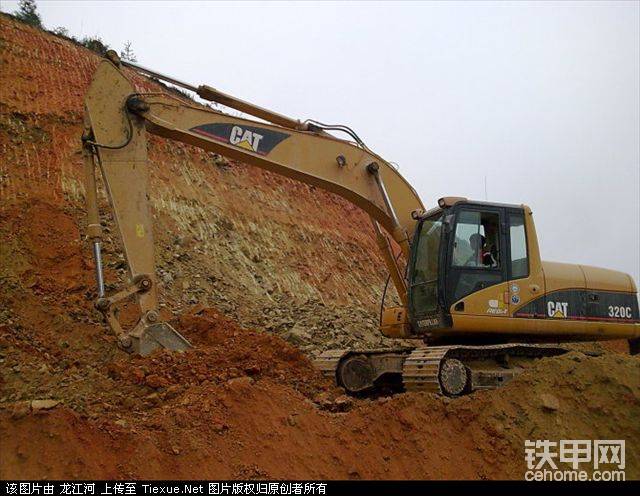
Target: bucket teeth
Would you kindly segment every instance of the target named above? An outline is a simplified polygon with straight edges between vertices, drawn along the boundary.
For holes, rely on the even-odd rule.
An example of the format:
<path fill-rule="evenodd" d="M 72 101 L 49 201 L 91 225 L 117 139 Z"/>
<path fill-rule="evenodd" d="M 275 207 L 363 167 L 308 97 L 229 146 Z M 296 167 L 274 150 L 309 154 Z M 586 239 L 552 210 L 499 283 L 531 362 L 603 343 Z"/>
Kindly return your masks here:
<path fill-rule="evenodd" d="M 147 327 L 141 337 L 132 337 L 132 351 L 143 356 L 148 355 L 158 348 L 164 348 L 173 351 L 185 351 L 192 347 L 188 340 L 172 327 L 168 323 L 162 322 Z"/>

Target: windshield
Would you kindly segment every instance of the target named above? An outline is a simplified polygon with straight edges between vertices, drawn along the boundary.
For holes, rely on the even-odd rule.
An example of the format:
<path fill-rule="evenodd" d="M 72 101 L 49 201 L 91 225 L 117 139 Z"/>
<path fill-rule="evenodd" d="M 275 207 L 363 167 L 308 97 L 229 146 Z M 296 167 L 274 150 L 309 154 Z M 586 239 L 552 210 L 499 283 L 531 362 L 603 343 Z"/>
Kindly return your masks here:
<path fill-rule="evenodd" d="M 411 295 L 413 313 L 416 317 L 437 311 L 437 290 L 438 264 L 443 214 L 438 214 L 427 219 L 422 222 L 417 235 L 417 243 L 415 251 Z"/>

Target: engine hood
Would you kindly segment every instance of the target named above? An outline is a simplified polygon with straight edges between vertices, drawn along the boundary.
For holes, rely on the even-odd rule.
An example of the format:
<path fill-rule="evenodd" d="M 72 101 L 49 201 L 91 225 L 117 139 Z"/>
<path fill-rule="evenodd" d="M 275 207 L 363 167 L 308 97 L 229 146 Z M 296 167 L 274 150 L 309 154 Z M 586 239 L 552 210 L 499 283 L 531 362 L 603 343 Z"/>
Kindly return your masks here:
<path fill-rule="evenodd" d="M 635 283 L 629 274 L 618 271 L 591 266 L 543 261 L 542 264 L 545 280 L 546 290 L 550 291 L 568 288 L 583 288 L 596 290 L 625 292 L 636 293 L 637 289 Z"/>

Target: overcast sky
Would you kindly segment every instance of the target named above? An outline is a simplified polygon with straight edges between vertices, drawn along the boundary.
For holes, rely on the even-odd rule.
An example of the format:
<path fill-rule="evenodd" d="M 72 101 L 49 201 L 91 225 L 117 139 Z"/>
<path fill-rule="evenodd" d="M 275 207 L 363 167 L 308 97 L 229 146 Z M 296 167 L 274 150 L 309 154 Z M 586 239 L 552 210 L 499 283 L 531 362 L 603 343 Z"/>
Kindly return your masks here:
<path fill-rule="evenodd" d="M 391 2 L 315 3 L 270 3 L 41 1 L 37 4 L 47 29 L 63 26 L 74 36 L 97 35 L 118 51 L 129 39 L 140 63 L 197 85 L 205 83 L 293 117 L 351 125 L 374 151 L 397 164 L 429 207 L 446 194 L 485 200 L 491 201 L 529 204 L 534 212 L 543 259 L 596 265 L 630 272 L 638 284 L 640 269 L 640 2 L 448 3 Z M 2 1 L 2 11 L 13 12 L 18 2 Z"/>

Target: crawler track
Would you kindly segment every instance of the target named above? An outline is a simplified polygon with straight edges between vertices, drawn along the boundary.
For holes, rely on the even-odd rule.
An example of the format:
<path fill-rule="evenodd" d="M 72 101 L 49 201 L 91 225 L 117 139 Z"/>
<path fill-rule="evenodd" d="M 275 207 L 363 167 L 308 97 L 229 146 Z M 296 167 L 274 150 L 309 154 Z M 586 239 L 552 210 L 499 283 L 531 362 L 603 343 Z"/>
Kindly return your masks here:
<path fill-rule="evenodd" d="M 563 354 L 568 351 L 560 346 L 529 344 L 500 344 L 484 346 L 422 346 L 414 348 L 404 348 L 380 350 L 334 350 L 325 352 L 316 358 L 314 364 L 325 376 L 333 378 L 339 386 L 344 387 L 350 394 L 375 394 L 380 392 L 383 385 L 395 384 L 397 389 L 408 391 L 422 391 L 451 396 L 460 396 L 477 390 L 497 388 L 505 384 L 523 370 L 526 363 L 538 358 Z"/>

